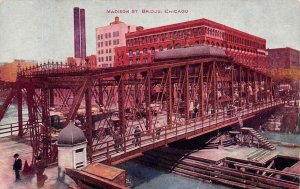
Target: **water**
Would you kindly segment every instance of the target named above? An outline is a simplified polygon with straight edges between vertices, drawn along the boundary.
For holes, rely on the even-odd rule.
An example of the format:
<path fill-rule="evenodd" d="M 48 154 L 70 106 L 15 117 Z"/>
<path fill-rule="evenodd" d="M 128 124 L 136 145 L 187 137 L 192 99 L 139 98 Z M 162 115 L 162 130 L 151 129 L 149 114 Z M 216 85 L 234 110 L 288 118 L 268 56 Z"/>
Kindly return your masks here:
<path fill-rule="evenodd" d="M 0 125 L 4 125 L 13 123 L 17 123 L 18 121 L 18 113 L 17 104 L 12 103 L 7 110 L 3 118 L 0 122 Z M 23 104 L 22 110 L 23 114 L 23 121 L 29 120 L 28 119 L 27 106 Z M 7 136 L 11 134 L 9 133 L 5 133 L 7 134 L 0 134 L 0 137 Z M 1 132 L 5 132 L 11 130 L 9 129 L 4 129 L 6 130 L 1 130 Z M 4 104 L 3 103 L 3 100 L 0 99 L 0 105 Z M 14 132 L 15 135 L 18 132 Z"/>
<path fill-rule="evenodd" d="M 116 166 L 126 170 L 127 174 L 127 179 L 132 187 L 136 189 L 156 189 L 160 188 L 169 189 L 220 189 L 226 189 L 231 188 L 223 186 L 214 184 L 206 183 L 202 181 L 191 179 L 184 177 L 171 173 L 169 173 L 149 167 L 133 161 L 129 161 Z"/>
<path fill-rule="evenodd" d="M 5 124 L 18 122 L 18 115 L 17 104 L 12 103 L 9 107 L 3 118 L 0 123 L 1 125 Z M 27 106 L 25 105 L 23 105 L 23 111 L 24 117 L 23 115 L 23 120 L 27 120 Z M 3 102 L 0 99 L 0 104 L 1 106 Z"/>
<path fill-rule="evenodd" d="M 280 141 L 294 144 L 299 144 L 300 146 L 300 134 L 285 133 L 269 132 L 265 132 L 262 134 L 270 140 Z"/>

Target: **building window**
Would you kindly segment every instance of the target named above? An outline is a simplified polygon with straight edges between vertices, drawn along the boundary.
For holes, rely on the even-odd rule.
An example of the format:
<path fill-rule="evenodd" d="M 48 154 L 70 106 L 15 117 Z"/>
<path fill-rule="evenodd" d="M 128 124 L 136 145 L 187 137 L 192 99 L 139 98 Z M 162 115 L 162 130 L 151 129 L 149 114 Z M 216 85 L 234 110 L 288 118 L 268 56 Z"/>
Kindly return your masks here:
<path fill-rule="evenodd" d="M 109 40 L 109 46 L 111 46 L 111 40 Z"/>
<path fill-rule="evenodd" d="M 104 62 L 104 57 L 101 57 L 101 61 Z"/>
<path fill-rule="evenodd" d="M 136 59 L 136 63 L 139 64 L 140 64 L 140 59 Z"/>
<path fill-rule="evenodd" d="M 140 50 L 138 49 L 136 49 L 136 55 L 139 56 L 140 54 Z"/>
<path fill-rule="evenodd" d="M 143 50 L 143 54 L 147 54 L 147 49 L 145 47 Z"/>
<path fill-rule="evenodd" d="M 100 47 L 100 42 L 98 42 L 98 47 Z"/>
<path fill-rule="evenodd" d="M 159 46 L 159 51 L 163 51 L 163 47 L 161 46 Z"/>
<path fill-rule="evenodd" d="M 108 56 L 106 56 L 106 61 L 108 61 Z"/>
<path fill-rule="evenodd" d="M 107 32 L 106 34 L 105 32 L 105 38 L 109 37 L 108 36 Z"/>
<path fill-rule="evenodd" d="M 98 62 L 101 62 L 101 57 L 98 57 Z"/>
<path fill-rule="evenodd" d="M 101 54 L 103 54 L 103 52 L 105 51 L 101 50 Z"/>
<path fill-rule="evenodd" d="M 167 44 L 167 50 L 173 49 L 171 48 L 173 47 L 169 44 L 168 46 Z"/>
<path fill-rule="evenodd" d="M 101 39 L 103 39 L 103 34 L 101 34 Z"/>
<path fill-rule="evenodd" d="M 106 53 L 108 53 L 108 49 L 106 49 Z"/>
<path fill-rule="evenodd" d="M 112 57 L 110 55 L 109 57 L 109 61 L 112 61 Z"/>
<path fill-rule="evenodd" d="M 105 46 L 108 46 L 108 41 L 105 41 Z"/>
<path fill-rule="evenodd" d="M 154 54 L 155 53 L 155 49 L 156 48 L 152 47 L 149 49 L 151 50 L 151 54 Z"/>
<path fill-rule="evenodd" d="M 97 35 L 97 39 L 100 40 L 100 35 Z"/>
<path fill-rule="evenodd" d="M 98 56 L 100 54 L 100 50 L 98 50 Z"/>
<path fill-rule="evenodd" d="M 103 47 L 103 42 L 101 42 L 101 47 Z"/>
<path fill-rule="evenodd" d="M 133 51 L 131 50 L 129 50 L 129 55 L 130 57 L 133 56 Z"/>
<path fill-rule="evenodd" d="M 112 52 L 110 48 L 109 51 L 110 54 Z"/>
<path fill-rule="evenodd" d="M 108 33 L 108 38 L 111 38 L 111 33 Z"/>
<path fill-rule="evenodd" d="M 133 60 L 131 58 L 129 62 L 130 65 L 133 64 Z"/>

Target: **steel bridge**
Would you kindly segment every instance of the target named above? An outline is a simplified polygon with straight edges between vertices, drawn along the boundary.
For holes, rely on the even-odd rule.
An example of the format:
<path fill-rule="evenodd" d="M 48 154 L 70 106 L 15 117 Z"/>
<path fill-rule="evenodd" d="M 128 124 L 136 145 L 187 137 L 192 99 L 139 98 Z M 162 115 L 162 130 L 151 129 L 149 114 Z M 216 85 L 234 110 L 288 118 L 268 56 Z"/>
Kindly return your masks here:
<path fill-rule="evenodd" d="M 0 109 L 0 121 L 15 95 L 17 97 L 18 111 L 18 124 L 17 128 L 19 137 L 29 137 L 33 151 L 32 162 L 35 163 L 35 157 L 40 154 L 50 163 L 57 162 L 57 134 L 52 126 L 51 116 L 54 107 L 56 112 L 61 112 L 64 118 L 63 125 L 65 126 L 71 121 L 78 119 L 77 124 L 85 133 L 88 143 L 88 158 L 90 162 L 116 163 L 137 156 L 143 152 L 178 140 L 194 138 L 209 132 L 252 118 L 257 115 L 281 105 L 281 101 L 275 97 L 272 78 L 264 73 L 233 61 L 222 49 L 206 46 L 200 46 L 159 52 L 152 63 L 144 64 L 138 64 L 120 67 L 93 69 L 87 66 L 75 66 L 52 62 L 24 69 L 19 71 L 17 81 Z M 27 101 L 28 111 L 28 118 L 25 125 L 22 115 L 22 100 Z M 137 127 L 141 130 L 141 135 L 137 137 L 134 133 Z"/>

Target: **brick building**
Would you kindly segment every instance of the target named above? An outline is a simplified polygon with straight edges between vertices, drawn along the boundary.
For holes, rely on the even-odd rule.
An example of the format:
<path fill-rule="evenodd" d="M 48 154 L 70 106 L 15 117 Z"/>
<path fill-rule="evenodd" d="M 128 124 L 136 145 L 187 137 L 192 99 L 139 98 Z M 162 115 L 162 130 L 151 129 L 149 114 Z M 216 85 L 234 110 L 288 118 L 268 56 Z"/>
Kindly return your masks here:
<path fill-rule="evenodd" d="M 283 48 L 281 48 L 267 49 L 268 54 L 267 57 L 267 67 L 272 69 L 276 69 L 280 68 L 283 69 L 300 68 L 300 51 L 287 47 Z"/>
<path fill-rule="evenodd" d="M 136 26 L 131 25 L 127 25 L 126 23 L 119 21 L 119 17 L 115 17 L 115 21 L 106 26 L 100 27 L 96 29 L 96 48 L 97 66 L 100 67 L 110 67 L 114 66 L 114 60 L 115 54 L 114 49 L 115 47 L 124 46 L 126 45 L 125 34 L 129 32 L 132 32 L 136 30 Z"/>
<path fill-rule="evenodd" d="M 236 62 L 248 65 L 256 68 L 260 70 L 264 70 L 266 66 L 266 40 L 262 38 L 255 36 L 221 24 L 205 19 L 200 19 L 191 21 L 168 25 L 147 29 L 140 27 L 134 32 L 126 33 L 126 46 L 123 46 L 115 48 L 115 66 L 142 63 L 147 63 L 151 62 L 156 52 L 170 49 L 201 45 L 205 45 L 218 47 L 224 49 L 228 56 L 232 56 Z"/>

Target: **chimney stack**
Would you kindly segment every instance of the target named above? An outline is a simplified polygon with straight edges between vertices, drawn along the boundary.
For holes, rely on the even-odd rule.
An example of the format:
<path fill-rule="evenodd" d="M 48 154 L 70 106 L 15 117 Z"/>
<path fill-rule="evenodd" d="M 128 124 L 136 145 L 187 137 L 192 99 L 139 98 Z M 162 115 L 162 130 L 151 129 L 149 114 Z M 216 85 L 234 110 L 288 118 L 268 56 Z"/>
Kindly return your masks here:
<path fill-rule="evenodd" d="M 80 14 L 79 9 L 80 8 L 76 7 L 73 9 L 74 17 L 74 52 L 75 58 L 79 58 L 81 57 L 80 48 L 80 22 L 79 18 Z"/>
<path fill-rule="evenodd" d="M 79 9 L 78 7 L 74 7 L 73 11 L 74 13 L 74 54 L 75 58 L 85 58 L 86 56 L 86 38 L 85 19 L 85 9 Z"/>
<path fill-rule="evenodd" d="M 81 37 L 81 57 L 84 58 L 86 57 L 86 38 L 85 23 L 85 9 L 80 9 L 80 24 L 81 28 L 80 29 L 81 33 L 80 31 Z"/>

